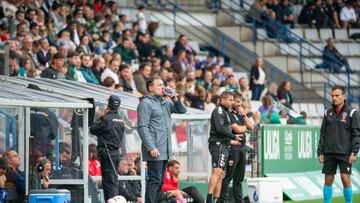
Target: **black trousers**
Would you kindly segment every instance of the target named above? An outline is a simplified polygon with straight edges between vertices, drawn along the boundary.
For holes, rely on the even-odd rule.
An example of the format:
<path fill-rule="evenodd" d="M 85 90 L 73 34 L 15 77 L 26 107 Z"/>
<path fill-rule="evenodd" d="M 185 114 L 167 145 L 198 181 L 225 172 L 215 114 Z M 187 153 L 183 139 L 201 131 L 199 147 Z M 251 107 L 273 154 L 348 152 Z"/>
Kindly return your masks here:
<path fill-rule="evenodd" d="M 194 201 L 189 201 L 187 202 L 198 203 L 204 203 L 205 201 L 205 199 L 204 199 L 199 191 L 193 186 L 189 186 L 191 187 L 188 187 L 181 190 L 183 191 L 189 196 L 184 198 L 186 198 L 190 197 Z"/>
<path fill-rule="evenodd" d="M 145 203 L 158 203 L 159 197 L 161 193 L 161 188 L 163 184 L 164 180 L 165 171 L 167 166 L 167 160 L 164 160 L 160 161 L 147 161 L 147 166 L 148 174 L 146 186 L 145 201 Z"/>
<path fill-rule="evenodd" d="M 109 158 L 109 155 L 106 153 L 101 154 L 100 159 L 102 174 L 102 184 L 104 193 L 105 201 L 105 202 L 109 199 L 113 197 L 118 195 L 118 182 L 117 173 L 118 169 L 119 163 L 121 156 L 119 152 L 120 151 L 112 151 L 111 153 L 110 151 L 110 156 L 113 162 L 116 172 L 114 169 Z"/>
<path fill-rule="evenodd" d="M 243 150 L 231 150 L 229 153 L 229 157 L 228 162 L 226 168 L 226 172 L 225 177 L 222 182 L 222 185 L 220 198 L 221 202 L 227 202 L 228 200 L 229 192 L 228 188 L 231 181 L 232 179 L 233 181 L 233 195 L 236 203 L 243 203 L 242 182 L 244 180 L 246 161 L 246 153 L 245 149 Z"/>

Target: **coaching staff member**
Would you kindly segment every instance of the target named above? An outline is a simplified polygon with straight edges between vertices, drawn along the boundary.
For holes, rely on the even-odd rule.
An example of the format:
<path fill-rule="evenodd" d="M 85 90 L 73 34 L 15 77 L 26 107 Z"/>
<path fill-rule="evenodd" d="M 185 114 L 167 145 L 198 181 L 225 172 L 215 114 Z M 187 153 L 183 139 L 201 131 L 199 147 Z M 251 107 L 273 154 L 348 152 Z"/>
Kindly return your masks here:
<path fill-rule="evenodd" d="M 145 198 L 145 203 L 157 203 L 158 201 L 163 183 L 165 170 L 166 170 L 167 162 L 171 157 L 172 150 L 171 147 L 171 133 L 172 129 L 171 124 L 171 113 L 178 113 L 182 114 L 186 112 L 186 108 L 175 95 L 175 92 L 169 88 L 164 88 L 162 78 L 156 77 L 148 80 L 146 84 L 148 92 L 146 96 L 140 98 L 140 102 L 137 108 L 138 118 L 138 132 L 142 140 L 142 152 L 143 158 L 147 163 L 148 171 L 148 175 Z M 162 96 L 167 96 L 172 99 L 169 101 Z"/>
<path fill-rule="evenodd" d="M 320 138 L 317 152 L 319 160 L 323 165 L 323 169 L 322 171 L 325 175 L 325 184 L 323 189 L 324 203 L 330 203 L 332 198 L 332 187 L 337 168 L 339 165 L 342 182 L 344 187 L 343 192 L 346 203 L 352 203 L 352 190 L 350 177 L 352 164 L 355 162 L 357 154 L 359 150 L 360 122 L 360 116 L 358 111 L 345 103 L 345 87 L 337 87 L 333 87 L 331 92 L 332 106 L 331 108 L 325 111 L 320 133 Z"/>
<path fill-rule="evenodd" d="M 208 194 L 206 200 L 207 203 L 212 203 L 214 198 L 214 202 L 218 202 L 221 190 L 222 180 L 228 157 L 229 153 L 228 151 L 231 143 L 235 144 L 234 140 L 241 141 L 241 134 L 232 134 L 231 123 L 229 114 L 229 110 L 232 106 L 234 101 L 234 97 L 233 93 L 229 91 L 224 91 L 220 96 L 220 103 L 213 111 L 211 117 L 211 123 L 209 143 L 209 149 L 212 159 L 212 165 L 213 169 L 209 180 L 208 189 Z"/>
<path fill-rule="evenodd" d="M 244 179 L 245 174 L 246 158 L 246 150 L 245 146 L 246 140 L 244 134 L 247 130 L 252 130 L 253 126 L 246 114 L 241 106 L 242 104 L 242 95 L 237 92 L 233 92 L 234 96 L 234 102 L 232 107 L 229 111 L 229 115 L 231 124 L 232 132 L 235 134 L 243 134 L 241 142 L 234 142 L 234 144 L 231 144 L 229 154 L 228 163 L 226 167 L 226 173 L 225 177 L 222 182 L 221 192 L 220 197 L 220 202 L 224 203 L 228 202 L 228 190 L 231 180 L 233 180 L 233 195 L 236 203 L 244 203 L 242 189 L 242 182 Z"/>
<path fill-rule="evenodd" d="M 121 101 L 119 97 L 113 95 L 109 97 L 107 107 L 104 112 L 104 116 L 101 117 L 90 129 L 90 133 L 97 136 L 98 140 L 98 144 L 97 148 L 100 159 L 102 174 L 102 183 L 105 197 L 105 201 L 117 195 L 118 189 L 117 173 L 120 159 L 121 158 L 120 149 L 122 145 L 122 141 L 124 132 L 124 124 L 119 115 L 118 114 L 118 108 L 120 107 Z"/>

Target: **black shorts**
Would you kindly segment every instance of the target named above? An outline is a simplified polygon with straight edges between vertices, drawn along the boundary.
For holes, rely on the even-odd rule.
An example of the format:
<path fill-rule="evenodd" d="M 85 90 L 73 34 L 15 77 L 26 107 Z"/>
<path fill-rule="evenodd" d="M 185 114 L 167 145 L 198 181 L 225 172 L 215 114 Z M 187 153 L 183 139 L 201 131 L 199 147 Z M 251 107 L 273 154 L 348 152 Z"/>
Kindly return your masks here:
<path fill-rule="evenodd" d="M 225 169 L 227 161 L 229 154 L 229 146 L 226 145 L 219 142 L 215 142 L 217 143 L 209 143 L 209 149 L 212 159 L 212 167 L 215 168 L 220 168 Z"/>
<path fill-rule="evenodd" d="M 349 162 L 349 156 L 351 155 L 347 155 L 329 154 L 325 154 L 324 157 L 324 163 L 323 167 L 322 172 L 323 173 L 327 175 L 332 175 L 336 174 L 337 170 L 337 166 L 339 166 L 340 170 L 340 173 L 345 174 L 351 174 L 351 169 L 352 165 Z"/>

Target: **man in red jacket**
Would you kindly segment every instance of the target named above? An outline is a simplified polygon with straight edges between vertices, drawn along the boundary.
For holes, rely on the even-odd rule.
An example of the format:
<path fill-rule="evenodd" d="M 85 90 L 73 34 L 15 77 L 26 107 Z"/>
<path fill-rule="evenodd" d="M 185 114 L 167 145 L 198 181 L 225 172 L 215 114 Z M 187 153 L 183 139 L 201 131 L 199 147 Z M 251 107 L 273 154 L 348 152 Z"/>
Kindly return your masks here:
<path fill-rule="evenodd" d="M 203 203 L 204 199 L 200 193 L 196 188 L 192 186 L 185 188 L 181 191 L 178 186 L 178 182 L 180 174 L 180 164 L 179 162 L 175 160 L 171 160 L 170 162 L 169 160 L 167 167 L 164 180 L 164 183 L 161 189 L 163 191 L 169 193 L 169 196 L 176 198 L 177 202 L 186 202 L 199 203 Z"/>

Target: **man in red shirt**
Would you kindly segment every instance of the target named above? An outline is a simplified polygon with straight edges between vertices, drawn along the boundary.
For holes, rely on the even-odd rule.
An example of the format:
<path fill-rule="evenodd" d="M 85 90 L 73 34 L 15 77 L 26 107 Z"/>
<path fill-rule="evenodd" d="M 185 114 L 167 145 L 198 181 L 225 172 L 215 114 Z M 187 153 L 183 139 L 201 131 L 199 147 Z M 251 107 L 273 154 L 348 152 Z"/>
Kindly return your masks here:
<path fill-rule="evenodd" d="M 169 196 L 176 198 L 177 202 L 181 202 L 204 203 L 204 199 L 200 193 L 195 187 L 191 186 L 186 188 L 182 190 L 180 190 L 178 186 L 178 182 L 180 174 L 180 164 L 179 162 L 175 160 L 171 160 L 170 162 L 169 160 L 167 167 L 164 180 L 164 183 L 161 189 L 163 191 L 169 193 Z"/>

